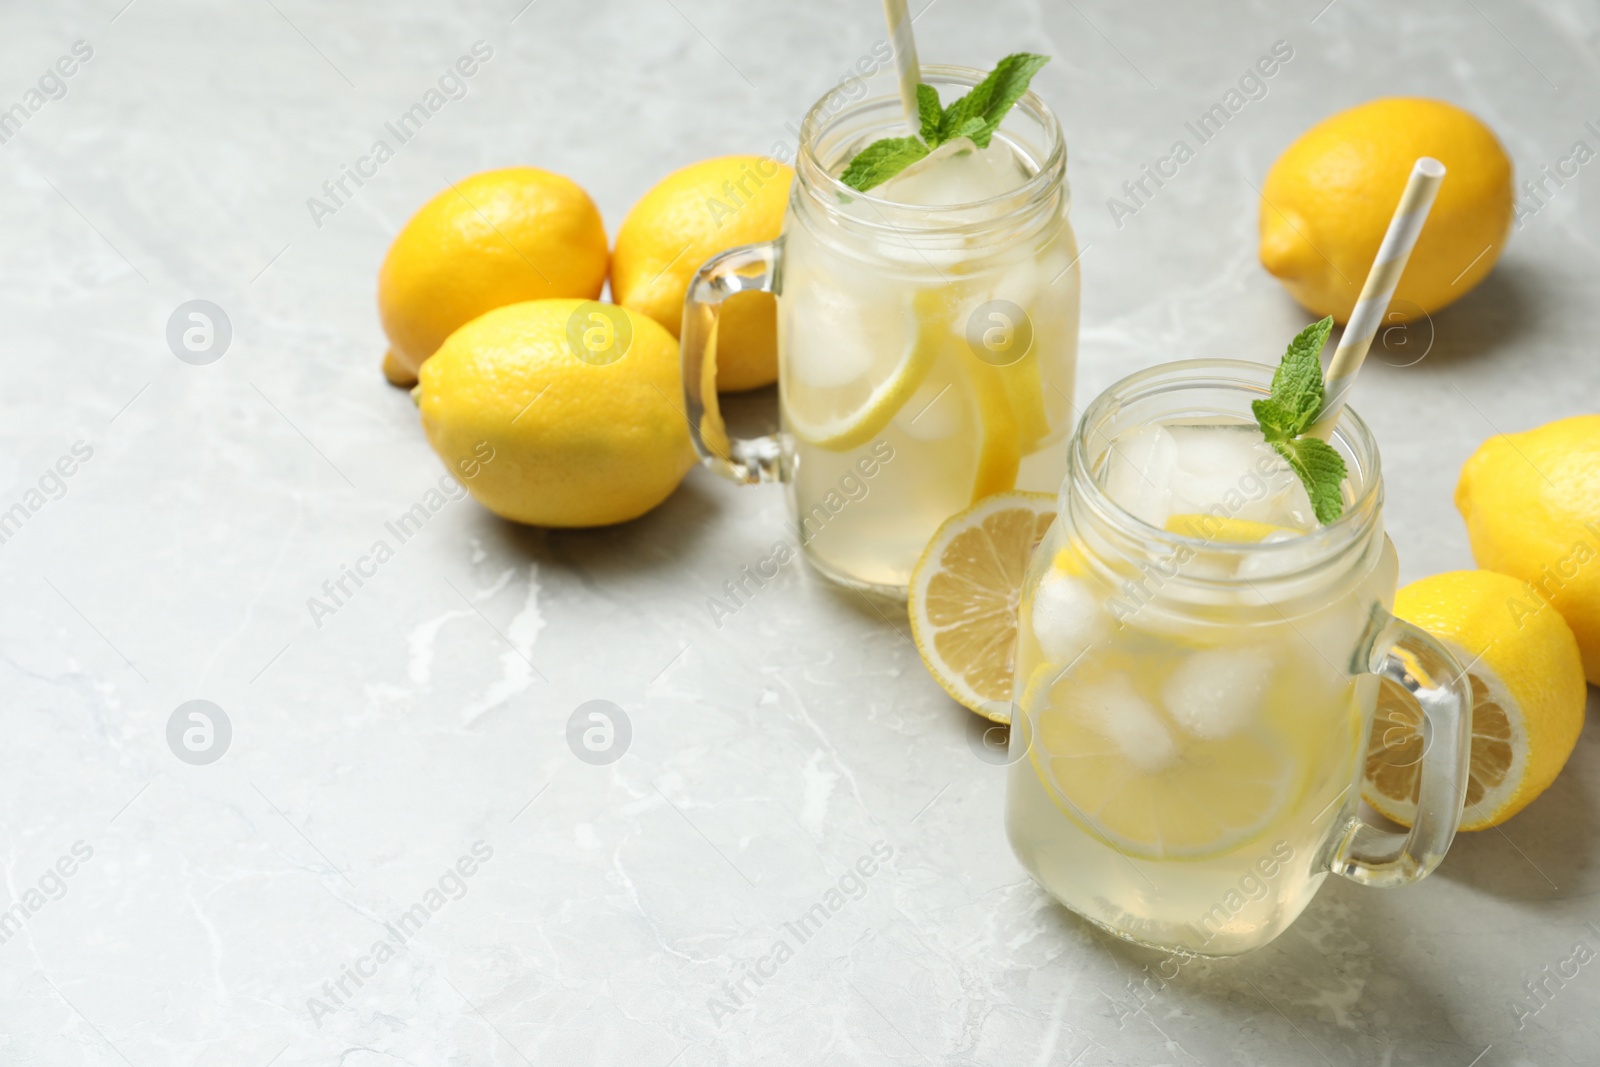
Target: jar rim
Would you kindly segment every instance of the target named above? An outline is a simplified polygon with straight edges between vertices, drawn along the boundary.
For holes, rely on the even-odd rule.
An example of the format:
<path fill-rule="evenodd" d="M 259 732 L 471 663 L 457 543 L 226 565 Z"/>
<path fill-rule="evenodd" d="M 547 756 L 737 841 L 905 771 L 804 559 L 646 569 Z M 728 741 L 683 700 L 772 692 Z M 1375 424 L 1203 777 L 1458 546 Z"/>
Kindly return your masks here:
<path fill-rule="evenodd" d="M 1008 192 L 987 199 L 937 207 L 937 216 L 953 220 L 949 224 L 907 225 L 933 214 L 927 206 L 907 205 L 853 189 L 830 173 L 817 151 L 818 142 L 833 126 L 848 118 L 873 109 L 891 109 L 896 116 L 904 116 L 899 94 L 868 96 L 832 110 L 828 102 L 846 86 L 843 81 L 822 95 L 809 109 L 800 127 L 796 170 L 797 186 L 824 210 L 839 216 L 839 202 L 860 201 L 871 207 L 878 220 L 849 215 L 852 222 L 870 230 L 902 233 L 909 228 L 920 234 L 936 235 L 969 231 L 974 224 L 987 228 L 1011 223 L 1065 186 L 1066 147 L 1061 125 L 1053 110 L 1031 88 L 1013 105 L 1039 125 L 1046 140 L 1039 168 L 1028 180 Z M 989 72 L 959 65 L 923 64 L 920 71 L 924 83 L 973 87 L 985 78 Z M 1011 210 L 995 213 L 996 206 L 1015 202 Z"/>
<path fill-rule="evenodd" d="M 1223 556 L 1275 554 L 1286 561 L 1310 545 L 1317 549 L 1301 567 L 1274 576 L 1274 580 L 1291 577 L 1325 565 L 1353 547 L 1363 545 L 1379 522 L 1384 493 L 1378 445 L 1369 427 L 1351 407 L 1345 406 L 1331 435 L 1357 463 L 1361 481 L 1354 498 L 1337 519 L 1301 536 L 1270 543 L 1237 543 L 1175 533 L 1146 522 L 1114 500 L 1094 476 L 1090 439 L 1103 424 L 1130 404 L 1142 399 L 1189 389 L 1231 389 L 1267 397 L 1275 367 L 1255 361 L 1215 358 L 1167 362 L 1126 376 L 1103 391 L 1083 412 L 1069 446 L 1069 475 L 1061 500 L 1064 508 L 1069 491 L 1099 519 L 1120 534 L 1161 546 L 1171 552 L 1200 549 Z M 1220 585 L 1244 584 L 1247 580 L 1235 578 L 1196 579 Z"/>

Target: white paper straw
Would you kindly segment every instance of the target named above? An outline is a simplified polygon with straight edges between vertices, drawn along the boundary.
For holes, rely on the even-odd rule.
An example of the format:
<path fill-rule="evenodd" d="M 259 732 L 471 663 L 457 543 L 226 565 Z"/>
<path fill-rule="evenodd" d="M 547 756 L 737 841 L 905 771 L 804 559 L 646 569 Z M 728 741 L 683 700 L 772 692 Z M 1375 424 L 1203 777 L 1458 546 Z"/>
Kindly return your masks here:
<path fill-rule="evenodd" d="M 1308 432 L 1326 441 L 1333 430 L 1422 229 L 1447 169 L 1431 156 L 1417 159 L 1326 373 L 1322 414 Z"/>
<path fill-rule="evenodd" d="M 911 136 L 920 136 L 921 125 L 917 97 L 917 87 L 920 82 L 920 69 L 913 33 L 912 20 L 908 12 L 906 0 L 882 0 L 897 68 L 900 94 Z"/>

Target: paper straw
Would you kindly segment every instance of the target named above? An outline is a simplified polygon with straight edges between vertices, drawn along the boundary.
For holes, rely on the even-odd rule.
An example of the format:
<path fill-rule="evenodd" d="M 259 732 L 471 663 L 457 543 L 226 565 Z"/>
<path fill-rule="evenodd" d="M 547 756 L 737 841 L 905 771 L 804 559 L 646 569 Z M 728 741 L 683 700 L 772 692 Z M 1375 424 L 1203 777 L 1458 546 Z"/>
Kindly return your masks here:
<path fill-rule="evenodd" d="M 1324 404 L 1318 420 L 1307 432 L 1326 441 L 1333 430 L 1419 236 L 1447 169 L 1435 158 L 1423 157 L 1417 159 L 1326 373 L 1324 387 Z"/>
<path fill-rule="evenodd" d="M 893 49 L 898 74 L 900 94 L 911 136 L 920 136 L 921 127 L 917 97 L 917 87 L 920 82 L 920 69 L 913 33 L 912 20 L 908 13 L 906 0 L 882 0 Z"/>

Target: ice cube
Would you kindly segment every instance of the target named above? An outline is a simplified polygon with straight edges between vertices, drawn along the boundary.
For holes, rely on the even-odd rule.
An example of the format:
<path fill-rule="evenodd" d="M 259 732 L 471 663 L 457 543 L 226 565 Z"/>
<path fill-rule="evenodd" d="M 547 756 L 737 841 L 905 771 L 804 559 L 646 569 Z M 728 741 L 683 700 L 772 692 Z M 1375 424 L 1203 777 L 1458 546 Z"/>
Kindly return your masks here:
<path fill-rule="evenodd" d="M 1312 566 L 1327 557 L 1329 549 L 1323 541 L 1289 530 L 1273 532 L 1260 542 L 1261 548 L 1246 554 L 1238 562 L 1234 577 L 1248 584 L 1247 604 L 1255 605 L 1270 603 L 1279 604 L 1292 599 L 1308 596 L 1338 580 L 1339 575 L 1328 573 L 1327 568 L 1311 570 Z"/>
<path fill-rule="evenodd" d="M 1327 551 L 1326 547 L 1308 539 L 1300 545 L 1289 548 L 1251 552 L 1239 560 L 1235 577 L 1251 581 L 1265 580 L 1292 573 L 1309 566 Z M 1292 530 L 1278 530 L 1266 536 L 1259 542 L 1259 546 L 1272 546 L 1302 539 L 1303 535 Z"/>
<path fill-rule="evenodd" d="M 1124 509 L 1152 526 L 1164 527 L 1170 512 L 1180 460 L 1176 439 L 1164 426 L 1150 423 L 1117 438 L 1111 445 L 1104 484 L 1107 494 Z"/>
<path fill-rule="evenodd" d="M 1322 684 L 1336 687 L 1345 684 L 1351 676 L 1362 671 L 1356 655 L 1369 621 L 1373 604 L 1352 596 L 1341 598 L 1320 611 L 1294 619 L 1286 639 L 1289 646 L 1300 659 L 1312 677 Z"/>
<path fill-rule="evenodd" d="M 1284 460 L 1273 452 L 1280 464 L 1264 477 L 1269 491 L 1258 507 L 1259 521 L 1296 530 L 1313 530 L 1317 525 L 1315 513 L 1304 485 Z"/>
<path fill-rule="evenodd" d="M 1053 570 L 1044 575 L 1034 593 L 1031 620 L 1034 636 L 1047 660 L 1055 664 L 1068 665 L 1106 634 L 1106 621 L 1097 598 L 1084 582 Z"/>
<path fill-rule="evenodd" d="M 1275 666 L 1271 655 L 1258 647 L 1222 647 L 1192 653 L 1179 664 L 1162 686 L 1162 703 L 1180 729 L 1195 738 L 1219 740 L 1235 733 L 1256 717 Z"/>
<path fill-rule="evenodd" d="M 807 385 L 821 389 L 834 388 L 854 382 L 878 365 L 887 369 L 898 364 L 915 338 L 915 320 L 907 300 L 886 295 L 881 300 L 837 282 L 818 278 L 805 285 L 793 286 L 794 313 L 787 317 L 789 333 L 784 358 L 788 370 Z"/>
<path fill-rule="evenodd" d="M 959 138 L 942 145 L 923 159 L 902 171 L 874 191 L 874 195 L 897 203 L 919 206 L 945 206 L 971 204 L 991 199 L 1016 190 L 1030 177 L 1022 168 L 1015 152 L 999 138 L 992 140 L 988 148 L 980 149 L 968 138 Z"/>
<path fill-rule="evenodd" d="M 1118 673 L 1074 687 L 1072 703 L 1102 735 L 1111 740 L 1129 761 L 1145 773 L 1156 773 L 1171 765 L 1178 757 L 1178 749 L 1170 731 L 1154 707 L 1141 696 L 1128 676 Z"/>
<path fill-rule="evenodd" d="M 1011 302 L 1028 311 L 1033 307 L 1035 301 L 1048 282 L 1041 267 L 1031 260 L 1025 260 L 1008 269 L 998 277 L 991 291 L 991 299 Z"/>
<path fill-rule="evenodd" d="M 922 383 L 894 416 L 893 425 L 902 432 L 916 439 L 930 441 L 944 439 L 955 433 L 962 423 L 962 394 L 948 378 L 935 376 Z"/>
<path fill-rule="evenodd" d="M 1294 513 L 1309 514 L 1309 501 L 1297 477 L 1254 425 L 1179 425 L 1166 427 L 1176 443 L 1177 467 L 1172 487 L 1171 512 L 1179 514 L 1204 514 L 1281 525 L 1302 525 Z"/>
<path fill-rule="evenodd" d="M 1051 287 L 1051 292 L 1059 294 L 1071 291 L 1069 282 L 1062 276 L 1076 267 L 1080 254 L 1073 241 L 1055 242 L 1038 262 L 1038 268 L 1045 285 Z M 1061 288 L 1054 288 L 1059 284 Z"/>
<path fill-rule="evenodd" d="M 1022 359 L 1038 342 L 1039 325 L 1033 318 L 1044 311 L 1041 299 L 1048 282 L 1040 268 L 1030 257 L 999 270 L 984 285 L 966 288 L 951 320 L 971 345 L 982 345 L 990 350 L 988 358 L 1002 365 Z"/>

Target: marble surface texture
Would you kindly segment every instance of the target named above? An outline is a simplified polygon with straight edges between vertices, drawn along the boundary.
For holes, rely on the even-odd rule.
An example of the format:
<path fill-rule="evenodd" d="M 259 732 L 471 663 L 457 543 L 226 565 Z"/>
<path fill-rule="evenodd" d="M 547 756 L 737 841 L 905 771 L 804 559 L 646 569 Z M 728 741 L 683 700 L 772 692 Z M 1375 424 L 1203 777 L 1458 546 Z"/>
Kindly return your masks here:
<path fill-rule="evenodd" d="M 783 531 L 781 491 L 737 488 L 697 469 L 658 511 L 617 529 L 557 533 L 511 527 L 469 501 L 450 501 L 332 616 L 313 621 L 306 605 L 440 478 L 407 395 L 382 383 L 373 278 L 407 215 L 448 181 L 491 167 L 531 162 L 571 176 L 594 194 L 612 233 L 632 201 L 668 170 L 710 155 L 792 144 L 791 123 L 884 35 L 871 0 L 490 0 L 315 3 L 310 0 L 97 0 L 0 7 L 0 108 L 21 101 L 80 40 L 91 52 L 0 148 L 0 509 L 44 497 L 0 547 L 0 899 L 23 915 L 0 943 L 0 1063 L 19 1067 L 454 1064 L 1206 1064 L 1475 1067 L 1595 1063 L 1600 1041 L 1600 965 L 1570 962 L 1600 944 L 1600 734 L 1591 727 L 1556 786 L 1502 829 L 1461 837 L 1434 878 L 1387 892 L 1332 879 L 1289 934 L 1247 959 L 1172 967 L 1094 931 L 1049 901 L 1018 868 L 1001 833 L 1002 774 L 969 749 L 969 718 L 930 681 L 901 629 L 794 565 L 718 628 L 705 603 Z M 1305 318 L 1256 262 L 1256 185 L 1294 135 L 1330 112 L 1381 94 L 1437 94 L 1470 108 L 1497 129 L 1523 177 L 1599 140 L 1600 12 L 1580 0 L 1154 2 L 913 0 L 923 59 L 982 65 L 1021 47 L 1055 56 L 1036 83 L 1066 125 L 1084 282 L 1080 401 L 1133 369 L 1189 355 L 1270 358 Z M 1403 581 L 1472 563 L 1451 495 L 1458 467 L 1482 439 L 1597 407 L 1594 299 L 1600 276 L 1600 176 L 1585 168 L 1524 221 L 1486 284 L 1370 361 L 1354 400 L 1381 439 Z M 1293 61 L 1137 215 L 1114 223 L 1107 202 L 1280 39 Z M 493 51 L 469 85 L 333 214 L 313 220 L 306 204 L 479 40 Z M 225 353 L 207 366 L 177 360 L 165 336 L 175 310 L 196 298 L 221 307 L 232 329 Z M 620 760 L 592 766 L 567 744 L 570 716 L 593 699 L 623 708 L 632 732 Z M 232 731 L 220 760 L 181 761 L 167 738 L 176 708 L 195 699 L 221 708 Z M 875 874 L 803 944 L 786 929 L 865 857 Z"/>

